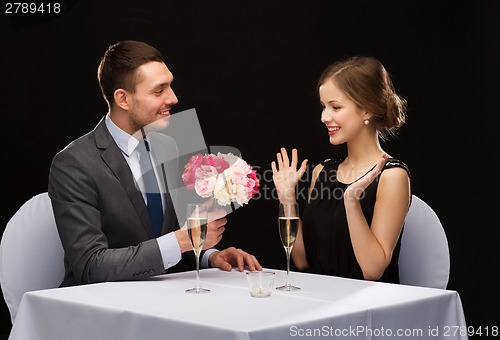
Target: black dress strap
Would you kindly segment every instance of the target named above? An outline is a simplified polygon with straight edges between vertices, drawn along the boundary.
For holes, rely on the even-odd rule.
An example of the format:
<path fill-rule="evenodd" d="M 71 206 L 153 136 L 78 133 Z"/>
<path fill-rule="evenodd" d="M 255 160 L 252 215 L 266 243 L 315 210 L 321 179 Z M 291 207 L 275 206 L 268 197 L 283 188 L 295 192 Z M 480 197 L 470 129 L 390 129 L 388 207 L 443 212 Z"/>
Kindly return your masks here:
<path fill-rule="evenodd" d="M 336 158 L 332 159 L 328 158 L 321 162 L 322 165 L 325 166 L 333 165 L 342 163 L 342 161 L 346 158 L 344 157 L 339 157 L 341 158 Z"/>
<path fill-rule="evenodd" d="M 388 169 L 396 167 L 399 167 L 405 169 L 407 172 L 409 177 L 411 177 L 411 173 L 408 166 L 405 163 L 398 159 L 394 158 L 389 158 L 384 166 L 384 169 Z"/>

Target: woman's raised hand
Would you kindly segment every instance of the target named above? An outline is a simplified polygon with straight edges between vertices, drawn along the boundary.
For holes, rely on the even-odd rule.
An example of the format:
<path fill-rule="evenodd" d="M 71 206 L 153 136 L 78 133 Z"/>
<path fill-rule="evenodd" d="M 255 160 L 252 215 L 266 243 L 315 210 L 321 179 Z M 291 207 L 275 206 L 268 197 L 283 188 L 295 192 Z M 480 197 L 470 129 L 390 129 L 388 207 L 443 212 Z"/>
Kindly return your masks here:
<path fill-rule="evenodd" d="M 296 148 L 292 149 L 292 158 L 290 162 L 286 148 L 282 148 L 277 155 L 278 168 L 275 161 L 270 164 L 273 172 L 273 181 L 277 190 L 278 197 L 281 203 L 293 203 L 296 201 L 295 194 L 295 188 L 298 182 L 305 172 L 307 164 L 307 158 L 302 162 L 299 169 L 297 169 L 298 161 L 298 153 Z"/>

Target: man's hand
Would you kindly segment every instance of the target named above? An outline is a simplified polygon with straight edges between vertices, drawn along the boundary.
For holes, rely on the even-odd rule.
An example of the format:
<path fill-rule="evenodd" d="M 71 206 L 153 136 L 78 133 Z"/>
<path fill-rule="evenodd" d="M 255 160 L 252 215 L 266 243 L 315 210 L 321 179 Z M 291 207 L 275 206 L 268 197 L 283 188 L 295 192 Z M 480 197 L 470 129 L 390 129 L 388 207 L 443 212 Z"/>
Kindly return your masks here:
<path fill-rule="evenodd" d="M 225 230 L 225 226 L 227 222 L 227 218 L 225 218 L 225 212 L 222 210 L 216 210 L 212 212 L 209 212 L 207 228 L 207 233 L 206 238 L 203 245 L 203 249 L 213 248 L 222 239 L 222 235 Z M 176 231 L 175 233 L 181 252 L 192 251 L 192 246 L 188 235 L 187 228 L 187 223 L 182 228 Z"/>
<path fill-rule="evenodd" d="M 227 223 L 227 218 L 223 217 L 218 218 L 211 221 L 211 217 L 209 212 L 209 221 L 207 227 L 207 233 L 205 241 L 203 245 L 203 249 L 213 248 L 222 239 L 222 235 L 225 230 L 225 226 Z"/>
<path fill-rule="evenodd" d="M 229 247 L 219 252 L 215 252 L 210 255 L 209 262 L 212 267 L 219 268 L 227 271 L 231 271 L 233 267 L 237 267 L 240 272 L 244 271 L 245 263 L 250 271 L 258 270 L 262 270 L 262 267 L 254 256 L 240 249 L 233 247 Z"/>

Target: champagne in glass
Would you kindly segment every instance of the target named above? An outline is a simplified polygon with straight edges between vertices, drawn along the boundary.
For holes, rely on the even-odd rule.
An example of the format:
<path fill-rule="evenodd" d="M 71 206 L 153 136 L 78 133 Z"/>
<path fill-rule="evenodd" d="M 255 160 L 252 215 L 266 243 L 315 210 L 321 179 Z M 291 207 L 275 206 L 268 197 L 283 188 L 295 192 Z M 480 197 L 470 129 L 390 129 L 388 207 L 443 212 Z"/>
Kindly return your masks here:
<path fill-rule="evenodd" d="M 198 254 L 201 252 L 206 236 L 207 230 L 207 226 L 208 220 L 205 218 L 191 218 L 191 217 L 187 219 L 187 229 L 190 240 L 194 251 Z"/>
<path fill-rule="evenodd" d="M 291 251 L 294 245 L 298 228 L 299 222 L 299 217 L 279 217 L 279 231 L 281 240 L 284 247 L 286 251 Z"/>
<path fill-rule="evenodd" d="M 196 294 L 210 292 L 210 290 L 200 287 L 199 280 L 199 259 L 201 252 L 207 233 L 208 215 L 206 207 L 202 204 L 188 204 L 187 219 L 187 229 L 196 259 L 196 287 L 186 290 L 186 292 Z"/>
<path fill-rule="evenodd" d="M 280 237 L 283 245 L 285 249 L 287 261 L 287 281 L 285 285 L 275 288 L 279 290 L 289 291 L 301 289 L 298 287 L 292 286 L 289 281 L 290 263 L 290 255 L 294 245 L 296 237 L 299 224 L 299 216 L 298 205 L 297 203 L 291 204 L 284 204 L 280 203 L 279 208 L 278 224 L 279 228 Z"/>

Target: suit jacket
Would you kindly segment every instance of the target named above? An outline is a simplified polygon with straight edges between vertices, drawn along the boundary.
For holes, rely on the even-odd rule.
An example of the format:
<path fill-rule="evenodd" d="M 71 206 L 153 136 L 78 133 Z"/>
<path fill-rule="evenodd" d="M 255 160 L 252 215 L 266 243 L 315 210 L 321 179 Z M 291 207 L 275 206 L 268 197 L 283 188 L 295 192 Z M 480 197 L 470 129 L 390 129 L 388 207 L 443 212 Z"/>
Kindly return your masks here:
<path fill-rule="evenodd" d="M 75 140 L 55 156 L 50 167 L 48 192 L 51 199 L 58 231 L 65 251 L 65 276 L 62 286 L 108 281 L 133 280 L 166 273 L 157 241 L 153 238 L 151 224 L 146 205 L 126 160 L 106 127 L 103 118 L 93 131 Z M 162 235 L 179 228 L 174 209 L 167 189 Z M 181 261 L 168 271 L 178 271 L 195 268 L 193 252 L 183 253 Z M 160 173 L 167 173 L 163 163 Z M 164 185 L 168 188 L 165 177 Z"/>

